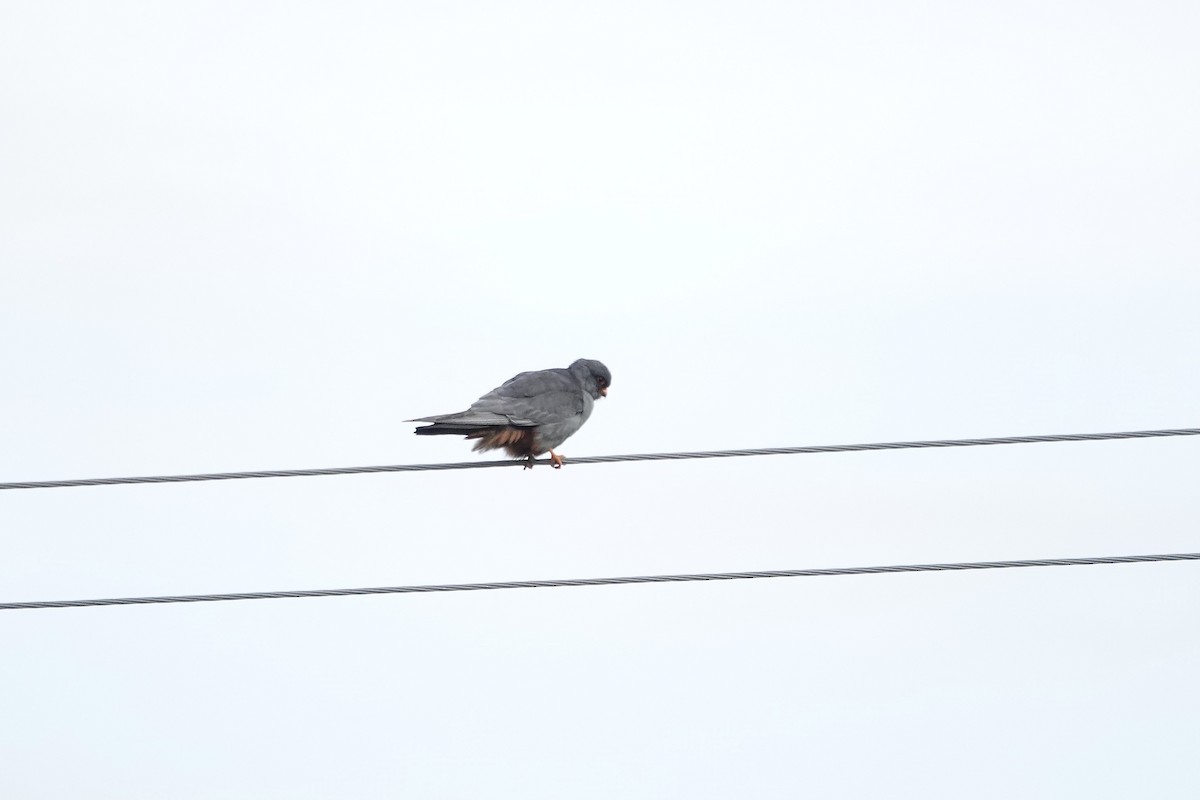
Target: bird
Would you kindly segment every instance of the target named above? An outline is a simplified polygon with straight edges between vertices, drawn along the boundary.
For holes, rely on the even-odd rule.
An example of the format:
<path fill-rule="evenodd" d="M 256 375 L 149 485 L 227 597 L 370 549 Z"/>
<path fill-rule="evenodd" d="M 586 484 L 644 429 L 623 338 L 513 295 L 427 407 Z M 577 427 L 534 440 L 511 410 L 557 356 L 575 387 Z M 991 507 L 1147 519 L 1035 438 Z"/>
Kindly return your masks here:
<path fill-rule="evenodd" d="M 527 458 L 526 468 L 531 468 L 536 457 L 549 451 L 552 467 L 560 470 L 564 460 L 555 450 L 587 421 L 593 410 L 594 401 L 607 396 L 612 374 L 602 362 L 591 359 L 577 359 L 569 367 L 522 372 L 481 397 L 463 412 L 418 418 L 407 421 L 433 423 L 414 429 L 416 435 L 459 435 L 476 440 L 474 451 L 502 449 L 514 458 Z"/>

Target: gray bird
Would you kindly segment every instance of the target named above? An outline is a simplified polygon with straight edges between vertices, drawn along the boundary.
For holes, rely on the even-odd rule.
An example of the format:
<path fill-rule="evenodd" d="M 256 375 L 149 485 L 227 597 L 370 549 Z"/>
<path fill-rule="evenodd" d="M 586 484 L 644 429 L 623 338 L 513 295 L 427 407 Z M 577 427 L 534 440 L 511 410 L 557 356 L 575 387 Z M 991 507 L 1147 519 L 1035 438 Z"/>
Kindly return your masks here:
<path fill-rule="evenodd" d="M 580 358 L 568 367 L 520 373 L 473 403 L 467 411 L 452 414 L 429 416 L 408 421 L 434 423 L 415 429 L 416 435 L 460 435 L 477 440 L 474 451 L 503 449 L 513 458 L 528 458 L 531 464 L 536 456 L 549 452 L 553 468 L 561 468 L 564 458 L 553 450 L 577 431 L 591 415 L 594 400 L 606 396 L 612 375 L 602 362 Z"/>

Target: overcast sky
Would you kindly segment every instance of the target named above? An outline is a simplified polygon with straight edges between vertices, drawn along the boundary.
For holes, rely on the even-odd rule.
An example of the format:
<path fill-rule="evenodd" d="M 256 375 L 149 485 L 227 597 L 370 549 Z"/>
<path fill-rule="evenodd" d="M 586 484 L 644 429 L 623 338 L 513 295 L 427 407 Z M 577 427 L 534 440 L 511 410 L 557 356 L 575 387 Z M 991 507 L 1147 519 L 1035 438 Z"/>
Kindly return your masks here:
<path fill-rule="evenodd" d="M 478 458 L 459 439 L 414 437 L 406 418 L 458 410 L 517 372 L 600 358 L 613 371 L 612 391 L 562 453 L 577 455 L 1200 426 L 1200 146 L 1200 5 L 1188 2 L 371 3 L 4 2 L 0 12 L 0 481 L 450 461 Z M 1174 564 L 0 612 L 0 797 L 46 798 L 630 797 L 1195 798 L 1200 791 L 1200 567 Z M 1196 469 L 1200 440 L 1175 439 L 761 458 L 2 492 L 0 496 L 0 601 L 1200 551 Z"/>

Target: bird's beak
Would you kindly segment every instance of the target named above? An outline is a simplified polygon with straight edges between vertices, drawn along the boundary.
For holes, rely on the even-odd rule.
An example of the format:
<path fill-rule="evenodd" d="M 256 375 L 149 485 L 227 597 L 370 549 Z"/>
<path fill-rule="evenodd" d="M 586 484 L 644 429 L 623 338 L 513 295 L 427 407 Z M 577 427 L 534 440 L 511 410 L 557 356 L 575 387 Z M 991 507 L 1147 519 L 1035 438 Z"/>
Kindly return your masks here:
<path fill-rule="evenodd" d="M 602 397 L 606 397 L 608 392 L 608 390 L 605 386 L 605 388 L 600 388 L 599 392 Z"/>

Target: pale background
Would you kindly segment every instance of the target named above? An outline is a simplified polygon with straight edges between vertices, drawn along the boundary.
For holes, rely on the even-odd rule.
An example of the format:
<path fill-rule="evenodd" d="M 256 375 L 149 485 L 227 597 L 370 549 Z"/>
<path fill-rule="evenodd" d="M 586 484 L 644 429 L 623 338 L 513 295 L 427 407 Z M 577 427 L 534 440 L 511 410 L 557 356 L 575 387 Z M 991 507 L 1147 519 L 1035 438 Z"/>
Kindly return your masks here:
<path fill-rule="evenodd" d="M 515 373 L 598 357 L 613 370 L 613 391 L 562 452 L 575 455 L 1198 426 L 1200 322 L 1200 5 L 1190 2 L 417 3 L 5 2 L 0 14 L 0 481 L 474 459 L 458 439 L 416 439 L 404 418 L 456 410 Z M 27 798 L 1196 797 L 1200 791 L 1200 571 L 1195 563 L 0 613 L 0 797 Z M 1180 439 L 661 463 L 5 492 L 0 495 L 0 601 L 1198 551 L 1197 440 Z"/>

